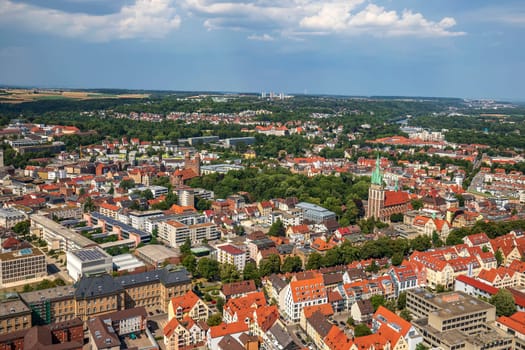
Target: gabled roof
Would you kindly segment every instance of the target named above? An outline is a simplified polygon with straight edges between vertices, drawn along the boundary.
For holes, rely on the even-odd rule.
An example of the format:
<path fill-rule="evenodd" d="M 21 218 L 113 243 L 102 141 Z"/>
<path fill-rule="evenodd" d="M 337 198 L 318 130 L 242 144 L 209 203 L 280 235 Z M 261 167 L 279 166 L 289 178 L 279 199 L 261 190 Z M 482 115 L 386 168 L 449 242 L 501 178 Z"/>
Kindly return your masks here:
<path fill-rule="evenodd" d="M 295 303 L 307 301 L 312 301 L 327 297 L 327 294 L 322 276 L 314 278 L 290 282 L 290 289 L 292 296 L 293 300 Z"/>
<path fill-rule="evenodd" d="M 305 318 L 310 318 L 314 312 L 319 312 L 326 317 L 332 316 L 334 313 L 333 309 L 331 304 L 325 303 L 324 304 L 320 304 L 308 306 L 303 307 L 303 312 L 305 316 Z"/>
<path fill-rule="evenodd" d="M 181 296 L 172 298 L 171 301 L 171 307 L 173 307 L 173 310 L 176 315 L 178 309 L 182 309 L 182 312 L 185 313 L 189 312 L 201 299 L 192 291 L 191 290 L 185 294 Z"/>
<path fill-rule="evenodd" d="M 525 312 L 516 312 L 516 313 L 510 316 L 511 317 L 502 316 L 497 319 L 497 322 L 509 328 L 522 335 L 525 335 Z"/>
<path fill-rule="evenodd" d="M 266 306 L 267 304 L 265 297 L 263 292 L 253 292 L 241 297 L 229 299 L 224 306 L 224 312 L 228 312 L 231 316 L 237 314 L 238 320 L 243 320 L 247 317 L 252 317 L 253 310 L 259 307 Z"/>
<path fill-rule="evenodd" d="M 350 350 L 354 344 L 338 326 L 332 325 L 330 330 L 324 339 L 323 339 L 327 347 L 331 350 Z"/>
<path fill-rule="evenodd" d="M 279 318 L 279 313 L 278 309 L 276 305 L 272 305 L 270 306 L 263 306 L 256 309 L 255 312 L 259 328 L 265 333 L 270 329 Z"/>
<path fill-rule="evenodd" d="M 255 292 L 257 289 L 254 281 L 252 280 L 249 280 L 245 281 L 241 281 L 223 284 L 222 288 L 222 292 L 225 296 L 229 296 L 238 294 L 242 294 L 251 292 Z"/>
<path fill-rule="evenodd" d="M 410 200 L 409 195 L 407 192 L 399 191 L 385 191 L 385 197 L 384 206 L 386 207 L 404 204 L 408 203 Z"/>
<path fill-rule="evenodd" d="M 238 322 L 231 323 L 225 324 L 227 323 L 222 323 L 216 326 L 210 327 L 209 333 L 211 338 L 215 338 L 222 337 L 228 335 L 236 334 L 248 331 L 248 326 L 243 320 Z"/>
<path fill-rule="evenodd" d="M 401 335 L 406 336 L 412 327 L 411 323 L 405 320 L 398 315 L 383 306 L 379 306 L 373 317 L 373 319 L 382 325 L 386 325 L 396 331 L 400 333 Z"/>

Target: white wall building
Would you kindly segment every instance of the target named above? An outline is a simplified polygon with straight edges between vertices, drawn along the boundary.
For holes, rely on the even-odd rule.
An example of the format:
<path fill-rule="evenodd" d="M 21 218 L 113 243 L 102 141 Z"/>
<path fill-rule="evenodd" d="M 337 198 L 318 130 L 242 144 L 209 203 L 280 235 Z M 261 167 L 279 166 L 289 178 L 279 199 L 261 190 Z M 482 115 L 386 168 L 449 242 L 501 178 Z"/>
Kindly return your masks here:
<path fill-rule="evenodd" d="M 91 248 L 88 248 L 66 252 L 67 260 L 67 266 L 68 274 L 77 282 L 82 276 L 105 273 L 111 273 L 113 270 L 113 264 L 112 257 L 99 247 L 95 247 Z"/>

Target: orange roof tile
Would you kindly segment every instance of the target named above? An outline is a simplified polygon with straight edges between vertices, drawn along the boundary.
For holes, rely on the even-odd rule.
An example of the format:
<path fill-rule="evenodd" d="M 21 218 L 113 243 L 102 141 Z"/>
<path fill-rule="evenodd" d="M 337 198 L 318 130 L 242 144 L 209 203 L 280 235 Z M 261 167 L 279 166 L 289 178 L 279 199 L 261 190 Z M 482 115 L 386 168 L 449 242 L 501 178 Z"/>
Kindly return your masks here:
<path fill-rule="evenodd" d="M 222 323 L 216 326 L 210 327 L 209 333 L 211 338 L 216 338 L 239 333 L 246 332 L 248 331 L 248 325 L 243 321 L 236 322 L 227 324 L 226 323 Z"/>

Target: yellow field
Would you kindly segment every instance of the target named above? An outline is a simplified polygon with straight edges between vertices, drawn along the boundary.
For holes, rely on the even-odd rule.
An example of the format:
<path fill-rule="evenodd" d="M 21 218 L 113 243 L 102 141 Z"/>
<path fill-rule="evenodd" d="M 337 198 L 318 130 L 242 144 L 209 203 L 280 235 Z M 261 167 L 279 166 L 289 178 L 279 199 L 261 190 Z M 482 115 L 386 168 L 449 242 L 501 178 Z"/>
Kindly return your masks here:
<path fill-rule="evenodd" d="M 66 91 L 54 90 L 36 89 L 32 90 L 26 89 L 0 89 L 0 103 L 19 103 L 50 99 L 64 99 L 85 100 L 90 99 L 113 98 L 124 98 L 137 99 L 149 97 L 149 94 L 109 94 L 81 91 Z"/>

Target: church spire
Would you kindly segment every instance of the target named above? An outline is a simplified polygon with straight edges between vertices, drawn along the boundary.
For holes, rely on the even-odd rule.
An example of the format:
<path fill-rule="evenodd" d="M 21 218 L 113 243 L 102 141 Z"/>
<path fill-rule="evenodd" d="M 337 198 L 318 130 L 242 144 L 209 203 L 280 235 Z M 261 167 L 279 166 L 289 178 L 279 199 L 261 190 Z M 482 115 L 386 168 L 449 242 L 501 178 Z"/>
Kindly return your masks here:
<path fill-rule="evenodd" d="M 380 168 L 380 158 L 378 154 L 376 161 L 376 166 L 372 174 L 371 183 L 377 185 L 382 186 L 383 180 L 383 179 Z"/>

